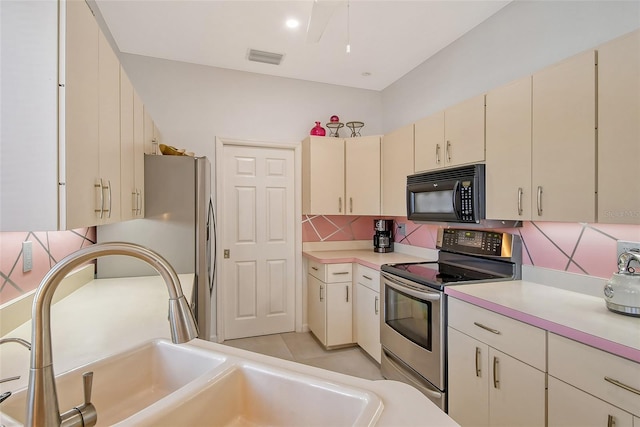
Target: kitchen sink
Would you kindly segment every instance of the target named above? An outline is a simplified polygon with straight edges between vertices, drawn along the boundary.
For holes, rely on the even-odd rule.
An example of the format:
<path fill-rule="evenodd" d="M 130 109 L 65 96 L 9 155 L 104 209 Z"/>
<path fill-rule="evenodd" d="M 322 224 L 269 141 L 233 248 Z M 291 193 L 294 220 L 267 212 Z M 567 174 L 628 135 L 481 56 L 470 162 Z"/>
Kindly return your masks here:
<path fill-rule="evenodd" d="M 379 417 L 383 407 L 380 398 L 371 392 L 333 383 L 323 379 L 255 364 L 240 363 L 235 365 L 223 372 L 184 401 L 175 406 L 162 408 L 149 416 L 131 418 L 129 421 L 138 426 L 274 426 L 371 426 Z"/>
<path fill-rule="evenodd" d="M 93 370 L 92 402 L 98 411 L 98 426 L 112 425 L 151 405 L 224 363 L 226 356 L 187 346 L 176 345 L 164 340 L 155 340 L 133 349 L 74 369 L 55 377 L 60 409 L 63 412 L 83 403 L 82 373 Z M 24 423 L 25 415 L 26 389 L 15 393 L 2 404 L 2 413 L 20 423 Z"/>

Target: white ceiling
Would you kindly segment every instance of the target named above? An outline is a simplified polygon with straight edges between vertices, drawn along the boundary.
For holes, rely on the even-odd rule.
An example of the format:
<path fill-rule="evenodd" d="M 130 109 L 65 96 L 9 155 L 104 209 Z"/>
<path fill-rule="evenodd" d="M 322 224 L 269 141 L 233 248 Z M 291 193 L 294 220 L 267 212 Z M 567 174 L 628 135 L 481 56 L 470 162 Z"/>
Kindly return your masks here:
<path fill-rule="evenodd" d="M 424 61 L 488 18 L 510 2 L 501 0 L 412 0 L 354 0 L 338 2 L 318 43 L 307 43 L 306 32 L 314 0 L 275 1 L 215 0 L 95 0 L 101 13 L 121 52 L 237 70 L 373 90 L 382 90 Z M 284 58 L 280 66 L 247 61 L 248 48 L 284 54 Z M 294 17 L 302 23 L 295 31 L 285 27 L 285 20 Z M 351 53 L 346 53 L 347 39 L 351 46 Z"/>

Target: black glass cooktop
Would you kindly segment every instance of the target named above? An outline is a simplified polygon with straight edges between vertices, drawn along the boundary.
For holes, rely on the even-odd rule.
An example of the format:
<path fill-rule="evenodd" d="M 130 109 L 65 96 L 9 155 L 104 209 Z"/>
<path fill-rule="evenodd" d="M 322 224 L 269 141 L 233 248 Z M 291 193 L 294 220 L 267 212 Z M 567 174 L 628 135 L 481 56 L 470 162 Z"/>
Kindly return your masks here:
<path fill-rule="evenodd" d="M 386 264 L 381 267 L 381 270 L 427 286 L 441 288 L 450 284 L 458 284 L 469 281 L 497 279 L 503 276 L 486 273 L 438 262 L 422 262 L 420 263 L 410 263 Z"/>

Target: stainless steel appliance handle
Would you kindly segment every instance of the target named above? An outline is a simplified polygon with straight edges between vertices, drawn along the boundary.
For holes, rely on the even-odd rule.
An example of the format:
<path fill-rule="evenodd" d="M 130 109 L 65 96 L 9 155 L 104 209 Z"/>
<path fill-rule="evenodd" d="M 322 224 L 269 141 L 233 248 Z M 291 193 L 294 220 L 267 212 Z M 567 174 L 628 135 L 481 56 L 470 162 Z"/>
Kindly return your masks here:
<path fill-rule="evenodd" d="M 407 374 L 406 370 L 397 364 L 391 357 L 387 355 L 386 351 L 383 350 L 386 359 L 389 363 L 398 373 L 415 387 L 426 395 L 431 397 L 435 399 L 440 399 L 444 396 L 438 391 L 436 391 L 426 387 L 423 383 L 417 381 L 411 376 Z"/>
<path fill-rule="evenodd" d="M 635 394 L 640 395 L 640 390 L 625 384 L 615 379 L 606 376 L 605 375 L 604 380 L 610 383 L 626 390 Z"/>
<path fill-rule="evenodd" d="M 436 291 L 430 291 L 426 289 L 418 291 L 406 286 L 403 283 L 386 276 L 385 275 L 384 284 L 394 289 L 402 292 L 419 299 L 430 301 L 439 301 L 441 298 L 441 293 Z"/>
<path fill-rule="evenodd" d="M 520 186 L 518 189 L 518 195 L 517 202 L 518 200 L 517 209 L 518 215 L 521 216 L 523 212 L 522 204 L 523 190 Z"/>

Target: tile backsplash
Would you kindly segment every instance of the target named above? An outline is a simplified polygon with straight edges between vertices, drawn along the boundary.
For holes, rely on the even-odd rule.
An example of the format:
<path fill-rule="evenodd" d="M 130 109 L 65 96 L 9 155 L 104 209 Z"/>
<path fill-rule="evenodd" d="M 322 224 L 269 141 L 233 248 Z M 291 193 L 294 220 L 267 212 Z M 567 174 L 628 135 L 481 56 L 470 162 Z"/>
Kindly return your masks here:
<path fill-rule="evenodd" d="M 616 240 L 640 241 L 640 225 L 627 225 L 576 223 L 539 222 L 524 222 L 522 227 L 503 230 L 521 236 L 523 241 L 523 264 L 563 271 L 605 278 L 609 278 L 617 269 Z M 303 242 L 358 240 L 372 239 L 373 231 L 373 219 L 382 217 L 373 217 L 305 215 L 303 219 Z M 435 249 L 438 225 L 416 224 L 404 217 L 393 217 L 395 225 L 395 242 L 424 248 Z M 398 224 L 407 224 L 404 237 L 398 234 Z"/>
<path fill-rule="evenodd" d="M 35 289 L 49 270 L 60 260 L 67 255 L 96 242 L 96 227 L 90 227 L 66 231 L 42 232 L 35 231 L 15 232 L 0 232 L 0 304 L 3 304 Z M 23 259 L 22 244 L 26 241 L 32 241 L 32 271 L 23 272 Z"/>

